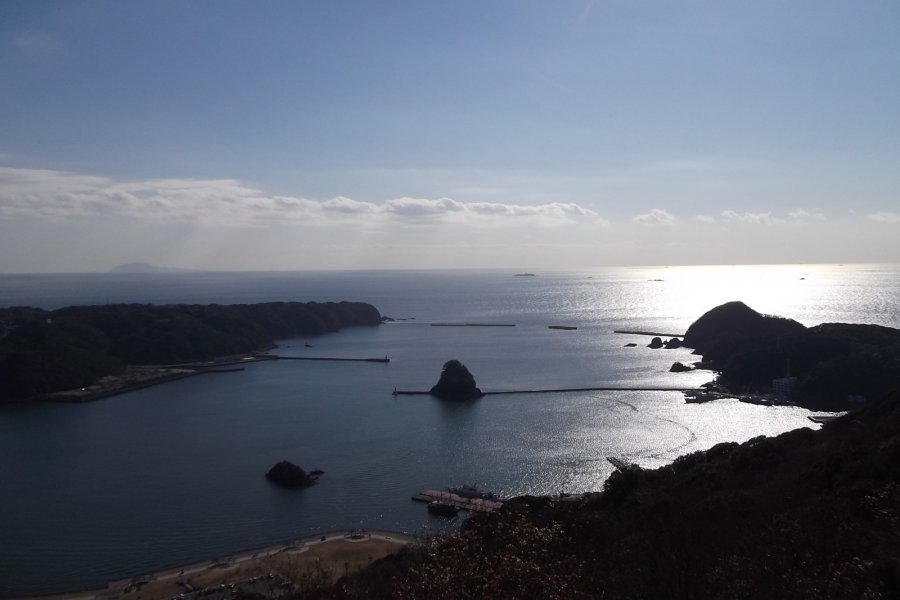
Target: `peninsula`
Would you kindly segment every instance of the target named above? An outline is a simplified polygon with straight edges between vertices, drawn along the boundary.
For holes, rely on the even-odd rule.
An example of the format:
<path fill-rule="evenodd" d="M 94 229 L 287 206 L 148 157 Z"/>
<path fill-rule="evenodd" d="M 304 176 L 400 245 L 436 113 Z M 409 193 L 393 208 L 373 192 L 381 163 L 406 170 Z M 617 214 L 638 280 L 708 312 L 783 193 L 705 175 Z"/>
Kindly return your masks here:
<path fill-rule="evenodd" d="M 827 323 L 809 328 L 794 320 L 762 314 L 735 300 L 711 309 L 691 325 L 685 335 L 683 345 L 703 355 L 703 364 L 720 373 L 716 384 L 733 393 L 779 391 L 793 403 L 809 408 L 823 410 L 839 410 L 849 408 L 866 400 L 872 400 L 900 387 L 900 330 L 872 324 Z"/>
<path fill-rule="evenodd" d="M 56 392 L 90 386 L 104 377 L 118 377 L 135 381 L 131 387 L 184 375 L 179 365 L 270 349 L 278 338 L 318 335 L 353 326 L 377 326 L 382 321 L 379 311 L 370 304 L 355 302 L 271 302 L 254 304 L 222 305 L 163 305 L 129 304 L 68 307 L 51 311 L 27 307 L 0 308 L 0 403 L 35 399 Z"/>

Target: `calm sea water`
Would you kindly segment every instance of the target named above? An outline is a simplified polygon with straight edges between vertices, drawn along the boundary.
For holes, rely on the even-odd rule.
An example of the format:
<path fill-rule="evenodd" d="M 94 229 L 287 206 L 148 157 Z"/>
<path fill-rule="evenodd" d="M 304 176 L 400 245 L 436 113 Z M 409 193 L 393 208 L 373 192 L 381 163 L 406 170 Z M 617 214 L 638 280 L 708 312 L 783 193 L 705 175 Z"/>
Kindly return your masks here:
<path fill-rule="evenodd" d="M 216 273 L 165 275 L 0 275 L 0 305 L 59 306 L 110 302 L 229 303 L 280 300 L 361 300 L 373 303 L 386 316 L 415 319 L 303 340 L 281 340 L 277 352 L 286 355 L 392 358 L 389 364 L 286 361 L 248 365 L 244 372 L 195 377 L 83 405 L 37 405 L 0 407 L 0 596 L 40 594 L 99 586 L 107 581 L 330 530 L 360 527 L 418 533 L 438 532 L 449 526 L 409 499 L 418 490 L 473 482 L 506 496 L 599 490 L 612 469 L 605 457 L 615 455 L 651 468 L 712 444 L 813 426 L 803 409 L 752 406 L 731 400 L 691 406 L 673 392 L 601 392 L 490 396 L 473 403 L 444 403 L 426 396 L 392 397 L 392 389 L 428 389 L 437 379 L 442 363 L 454 357 L 466 363 L 484 390 L 601 386 L 695 386 L 708 380 L 708 373 L 667 373 L 672 362 L 693 360 L 686 350 L 649 350 L 645 338 L 611 333 L 615 329 L 635 328 L 680 333 L 708 308 L 736 298 L 763 312 L 788 316 L 809 325 L 827 321 L 861 322 L 900 327 L 900 269 L 897 265 L 636 268 L 517 277 L 506 271 L 450 272 Z M 262 476 L 274 462 L 285 459 L 327 472 L 317 486 L 296 493 L 270 485 Z M 516 323 L 512 328 L 430 327 L 440 321 Z M 547 330 L 551 324 L 575 325 L 578 331 Z"/>

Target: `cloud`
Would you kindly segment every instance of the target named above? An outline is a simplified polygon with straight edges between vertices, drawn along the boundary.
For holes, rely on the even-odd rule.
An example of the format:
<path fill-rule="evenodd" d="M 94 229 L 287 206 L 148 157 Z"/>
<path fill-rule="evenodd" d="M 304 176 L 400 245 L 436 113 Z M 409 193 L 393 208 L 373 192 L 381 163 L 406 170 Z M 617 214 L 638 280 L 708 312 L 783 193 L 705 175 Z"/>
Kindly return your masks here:
<path fill-rule="evenodd" d="M 701 223 L 714 223 L 716 218 L 706 215 L 697 215 L 692 219 L 696 222 Z"/>
<path fill-rule="evenodd" d="M 802 208 L 798 208 L 787 214 L 793 221 L 797 222 L 820 221 L 825 221 L 826 219 L 825 215 L 818 209 L 813 209 L 812 211 L 808 211 Z"/>
<path fill-rule="evenodd" d="M 372 214 L 377 212 L 377 207 L 371 203 L 358 201 L 345 197 L 339 196 L 326 201 L 321 206 L 324 211 L 332 211 L 337 213 L 352 214 Z"/>
<path fill-rule="evenodd" d="M 466 212 L 466 206 L 462 203 L 448 198 L 432 199 L 420 199 L 404 197 L 388 201 L 384 207 L 387 212 L 397 215 L 408 217 L 428 217 Z"/>
<path fill-rule="evenodd" d="M 119 216 L 152 221 L 229 225 L 257 225 L 273 223 L 338 224 L 349 221 L 367 224 L 377 220 L 399 223 L 463 223 L 493 226 L 522 222 L 545 225 L 576 222 L 606 225 L 597 213 L 574 203 L 551 203 L 536 205 L 487 202 L 465 202 L 447 198 L 395 198 L 382 203 L 364 202 L 341 196 L 325 200 L 280 195 L 273 196 L 235 180 L 163 179 L 136 181 L 117 181 L 107 178 L 50 170 L 0 168 L 0 218 L 30 217 L 59 219 Z"/>
<path fill-rule="evenodd" d="M 885 211 L 881 211 L 883 212 L 879 212 L 868 214 L 867 218 L 873 221 L 884 223 L 889 223 L 891 224 L 900 223 L 900 213 Z"/>
<path fill-rule="evenodd" d="M 642 225 L 669 225 L 674 223 L 678 220 L 672 214 L 662 209 L 654 208 L 648 212 L 637 216 L 633 218 L 633 222 Z"/>
<path fill-rule="evenodd" d="M 783 219 L 773 216 L 771 212 L 762 213 L 744 212 L 738 212 L 731 210 L 725 210 L 720 215 L 721 220 L 725 222 L 754 224 L 761 225 L 770 225 L 784 223 Z"/>

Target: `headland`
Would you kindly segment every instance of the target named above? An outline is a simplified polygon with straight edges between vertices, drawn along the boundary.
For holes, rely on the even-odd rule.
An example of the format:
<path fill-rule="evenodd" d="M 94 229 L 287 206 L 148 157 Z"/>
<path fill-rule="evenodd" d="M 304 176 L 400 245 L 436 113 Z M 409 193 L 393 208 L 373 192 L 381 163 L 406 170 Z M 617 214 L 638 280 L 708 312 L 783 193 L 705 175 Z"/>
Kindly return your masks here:
<path fill-rule="evenodd" d="M 0 308 L 0 403 L 31 400 L 67 390 L 67 398 L 91 399 L 213 370 L 217 367 L 267 359 L 256 354 L 274 348 L 274 339 L 318 335 L 353 326 L 378 326 L 382 316 L 373 305 L 355 302 L 272 302 L 267 303 L 230 305 L 155 305 L 137 304 L 74 306 L 51 311 L 26 307 Z"/>

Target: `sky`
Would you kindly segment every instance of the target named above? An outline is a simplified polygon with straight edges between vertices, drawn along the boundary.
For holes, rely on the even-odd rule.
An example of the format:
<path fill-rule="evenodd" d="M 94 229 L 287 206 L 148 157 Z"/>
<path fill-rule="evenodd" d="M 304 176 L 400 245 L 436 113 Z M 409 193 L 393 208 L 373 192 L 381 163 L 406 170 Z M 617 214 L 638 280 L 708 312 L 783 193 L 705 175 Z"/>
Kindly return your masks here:
<path fill-rule="evenodd" d="M 900 4 L 895 0 L 717 0 L 301 1 L 157 0 L 152 1 L 0 0 L 0 272 L 87 272 L 135 261 L 189 269 L 238 270 L 429 268 L 567 269 L 625 265 L 895 262 L 900 258 Z"/>

